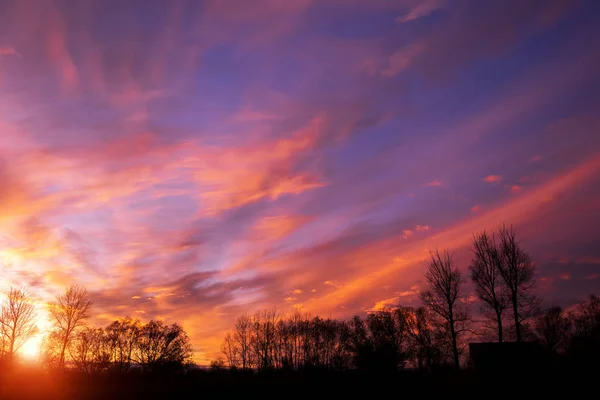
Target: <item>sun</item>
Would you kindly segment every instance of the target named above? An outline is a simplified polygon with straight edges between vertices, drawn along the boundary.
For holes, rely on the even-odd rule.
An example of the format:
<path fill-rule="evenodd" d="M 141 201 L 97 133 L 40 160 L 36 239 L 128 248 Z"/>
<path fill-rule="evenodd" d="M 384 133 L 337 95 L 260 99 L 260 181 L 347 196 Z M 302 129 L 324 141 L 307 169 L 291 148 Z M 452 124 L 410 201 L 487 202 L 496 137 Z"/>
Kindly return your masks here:
<path fill-rule="evenodd" d="M 38 361 L 41 353 L 42 337 L 40 336 L 32 337 L 32 338 L 23 344 L 19 351 L 24 360 L 31 362 Z"/>

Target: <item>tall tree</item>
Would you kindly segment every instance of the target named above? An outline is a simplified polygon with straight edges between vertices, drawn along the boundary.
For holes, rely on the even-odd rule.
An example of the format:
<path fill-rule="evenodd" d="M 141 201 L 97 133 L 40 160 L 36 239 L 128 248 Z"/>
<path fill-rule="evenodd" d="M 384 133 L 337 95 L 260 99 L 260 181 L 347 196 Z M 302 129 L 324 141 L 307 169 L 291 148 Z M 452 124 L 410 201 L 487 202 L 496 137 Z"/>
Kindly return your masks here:
<path fill-rule="evenodd" d="M 233 333 L 227 332 L 221 346 L 221 350 L 224 355 L 227 362 L 229 368 L 238 368 L 238 353 Z"/>
<path fill-rule="evenodd" d="M 503 261 L 502 252 L 497 243 L 494 234 L 490 236 L 484 231 L 473 237 L 472 241 L 473 245 L 473 258 L 469 269 L 476 294 L 481 301 L 483 314 L 493 321 L 496 328 L 498 342 L 503 343 L 503 323 L 502 319 L 504 311 L 510 306 L 511 302 L 506 289 L 506 285 L 501 276 L 502 264 Z"/>
<path fill-rule="evenodd" d="M 252 339 L 252 319 L 246 314 L 242 314 L 236 321 L 234 334 L 235 347 L 241 364 L 241 368 L 245 370 L 251 368 L 253 360 L 251 356 L 252 352 L 251 349 Z"/>
<path fill-rule="evenodd" d="M 446 251 L 442 254 L 438 251 L 431 253 L 425 276 L 429 289 L 421 294 L 421 298 L 427 308 L 440 317 L 444 328 L 450 338 L 453 356 L 453 360 L 455 368 L 459 368 L 459 359 L 460 353 L 458 345 L 459 338 L 466 330 L 466 325 L 468 321 L 468 316 L 465 303 L 461 302 L 463 296 L 461 292 L 462 280 L 460 270 L 455 266 L 451 255 Z"/>
<path fill-rule="evenodd" d="M 0 308 L 0 332 L 8 348 L 7 350 L 10 357 L 13 358 L 15 353 L 26 341 L 39 332 L 37 325 L 37 314 L 34 303 L 25 289 L 11 288 Z"/>
<path fill-rule="evenodd" d="M 535 269 L 530 257 L 522 248 L 516 237 L 515 229 L 512 226 L 508 227 L 504 225 L 499 229 L 500 243 L 500 249 L 502 261 L 499 265 L 500 274 L 507 289 L 511 304 L 516 337 L 517 342 L 522 342 L 522 329 L 521 322 L 533 312 L 537 307 L 535 299 L 530 293 L 535 284 Z"/>
<path fill-rule="evenodd" d="M 65 355 L 68 347 L 75 338 L 79 329 L 83 327 L 90 316 L 90 312 L 92 303 L 88 298 L 88 293 L 86 289 L 73 284 L 64 293 L 57 296 L 54 302 L 49 304 L 49 310 L 53 325 L 53 333 L 56 337 L 59 346 L 58 355 L 59 368 L 64 368 L 65 364 Z"/>

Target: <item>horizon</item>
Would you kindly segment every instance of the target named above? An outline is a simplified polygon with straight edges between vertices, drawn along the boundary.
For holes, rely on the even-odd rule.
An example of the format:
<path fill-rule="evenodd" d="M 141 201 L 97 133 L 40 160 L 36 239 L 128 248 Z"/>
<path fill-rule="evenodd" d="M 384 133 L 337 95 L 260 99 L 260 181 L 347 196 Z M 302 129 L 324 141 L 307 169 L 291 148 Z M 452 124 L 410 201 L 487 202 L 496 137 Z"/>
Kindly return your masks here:
<path fill-rule="evenodd" d="M 600 69 L 598 16 L 600 4 L 593 1 L 454 2 L 442 0 L 307 0 L 239 2 L 200 1 L 44 2 L 28 8 L 23 1 L 3 1 L 0 16 L 0 249 L 0 293 L 13 286 L 27 287 L 40 309 L 73 282 L 88 289 L 94 305 L 91 323 L 103 326 L 122 316 L 182 324 L 192 340 L 196 363 L 205 364 L 219 356 L 222 338 L 239 315 L 275 306 L 285 312 L 297 308 L 322 317 L 343 318 L 391 305 L 419 306 L 428 250 L 449 249 L 464 272 L 470 264 L 472 235 L 505 224 L 514 225 L 522 245 L 536 263 L 537 292 L 547 305 L 571 306 L 600 288 L 600 125 Z"/>

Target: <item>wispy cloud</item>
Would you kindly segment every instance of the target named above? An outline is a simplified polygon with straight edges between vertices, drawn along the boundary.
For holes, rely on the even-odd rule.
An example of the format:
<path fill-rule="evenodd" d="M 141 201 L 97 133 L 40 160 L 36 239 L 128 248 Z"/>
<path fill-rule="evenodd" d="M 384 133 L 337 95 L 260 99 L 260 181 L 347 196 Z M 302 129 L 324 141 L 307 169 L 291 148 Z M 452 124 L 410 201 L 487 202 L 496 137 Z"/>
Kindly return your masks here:
<path fill-rule="evenodd" d="M 415 3 L 415 4 L 407 13 L 396 18 L 397 22 L 404 23 L 425 17 L 436 11 L 444 6 L 446 0 L 423 0 Z"/>

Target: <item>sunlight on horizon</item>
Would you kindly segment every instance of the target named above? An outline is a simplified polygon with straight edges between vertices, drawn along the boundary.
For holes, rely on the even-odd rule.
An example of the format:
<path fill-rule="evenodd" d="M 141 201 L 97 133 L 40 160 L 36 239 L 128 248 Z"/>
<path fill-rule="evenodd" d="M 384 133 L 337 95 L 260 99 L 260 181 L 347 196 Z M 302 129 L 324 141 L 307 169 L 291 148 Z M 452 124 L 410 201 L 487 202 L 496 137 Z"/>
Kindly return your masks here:
<path fill-rule="evenodd" d="M 44 333 L 30 339 L 19 349 L 19 353 L 25 361 L 30 362 L 38 362 L 40 359 L 43 340 L 45 333 Z"/>

